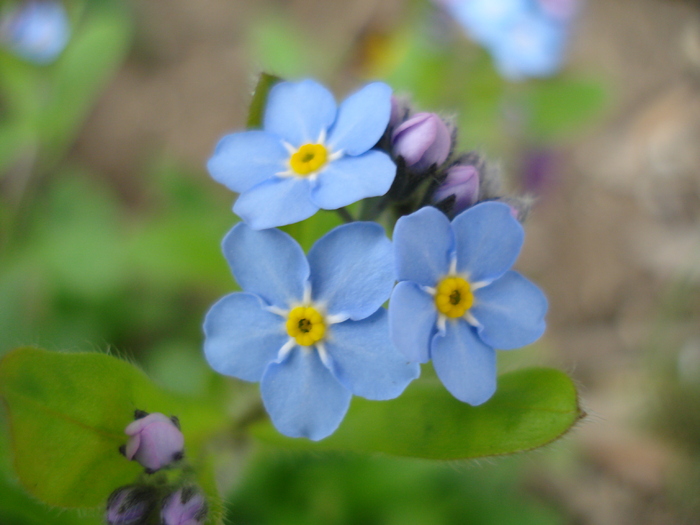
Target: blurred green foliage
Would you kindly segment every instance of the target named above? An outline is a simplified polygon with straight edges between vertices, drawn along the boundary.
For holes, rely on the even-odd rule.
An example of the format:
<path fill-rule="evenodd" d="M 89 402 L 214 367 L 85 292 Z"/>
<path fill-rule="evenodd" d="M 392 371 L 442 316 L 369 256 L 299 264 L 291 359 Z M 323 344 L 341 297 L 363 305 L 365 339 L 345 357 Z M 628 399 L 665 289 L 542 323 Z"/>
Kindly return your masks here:
<path fill-rule="evenodd" d="M 74 30 L 69 44 L 55 63 L 45 67 L 37 67 L 6 52 L 0 53 L 0 93 L 3 105 L 3 118 L 0 124 L 0 171 L 9 167 L 23 155 L 38 156 L 37 162 L 47 167 L 59 160 L 71 144 L 82 122 L 94 101 L 126 56 L 131 35 L 131 22 L 123 2 L 103 0 L 86 4 L 78 2 L 73 7 Z"/>
<path fill-rule="evenodd" d="M 478 465 L 436 463 L 425 461 L 337 454 L 305 455 L 264 451 L 250 466 L 242 484 L 228 503 L 228 523 L 252 525 L 274 524 L 337 525 L 508 525 L 558 525 L 567 522 L 560 513 L 528 495 L 519 484 L 525 471 L 523 463 L 512 458 Z"/>

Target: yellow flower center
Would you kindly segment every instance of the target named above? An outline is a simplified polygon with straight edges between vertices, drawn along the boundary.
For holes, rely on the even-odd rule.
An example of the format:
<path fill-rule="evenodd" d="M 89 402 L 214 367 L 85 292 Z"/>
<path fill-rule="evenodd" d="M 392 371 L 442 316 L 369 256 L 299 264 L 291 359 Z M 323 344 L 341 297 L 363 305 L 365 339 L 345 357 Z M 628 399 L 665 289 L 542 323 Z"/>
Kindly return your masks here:
<path fill-rule="evenodd" d="M 296 152 L 291 155 L 290 162 L 291 169 L 298 175 L 305 176 L 318 171 L 325 165 L 328 159 L 328 150 L 321 144 L 304 144 Z"/>
<path fill-rule="evenodd" d="M 464 279 L 460 277 L 446 277 L 437 286 L 435 297 L 435 304 L 438 311 L 448 317 L 453 318 L 462 317 L 466 312 L 473 305 L 474 299 L 470 284 Z"/>
<path fill-rule="evenodd" d="M 309 306 L 300 306 L 292 309 L 286 322 L 286 328 L 288 335 L 296 340 L 297 344 L 304 346 L 310 346 L 322 339 L 325 334 L 326 326 L 323 316 L 314 308 Z"/>

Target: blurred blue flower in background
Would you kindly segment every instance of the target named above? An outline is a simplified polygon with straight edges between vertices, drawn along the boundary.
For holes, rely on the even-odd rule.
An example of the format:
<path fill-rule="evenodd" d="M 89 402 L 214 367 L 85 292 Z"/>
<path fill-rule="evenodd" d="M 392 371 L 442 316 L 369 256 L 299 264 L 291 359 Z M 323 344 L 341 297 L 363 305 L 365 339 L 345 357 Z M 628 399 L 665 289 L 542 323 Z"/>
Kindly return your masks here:
<path fill-rule="evenodd" d="M 48 0 L 38 0 L 24 3 L 18 6 L 9 7 L 3 12 L 0 21 L 0 41 L 11 51 L 23 59 L 39 64 L 47 64 L 55 61 L 67 45 L 70 35 L 70 28 L 68 16 L 62 3 Z"/>
<path fill-rule="evenodd" d="M 214 179 L 240 194 L 233 209 L 252 229 L 263 229 L 295 223 L 310 217 L 320 209 L 335 210 L 365 198 L 383 195 L 389 190 L 396 174 L 396 166 L 386 153 L 372 149 L 383 135 L 388 125 L 391 111 L 391 87 L 381 82 L 372 83 L 348 97 L 338 108 L 331 92 L 315 81 L 307 80 L 299 82 L 283 82 L 276 85 L 270 91 L 263 121 L 263 129 L 230 134 L 221 139 L 208 163 L 208 169 Z"/>
<path fill-rule="evenodd" d="M 491 52 L 498 70 L 505 77 L 512 80 L 520 80 L 530 77 L 544 77 L 553 75 L 559 70 L 563 62 L 572 22 L 578 10 L 580 0 L 434 0 L 446 8 L 449 13 L 461 24 L 472 38 Z"/>
<path fill-rule="evenodd" d="M 391 337 L 397 348 L 413 361 L 424 362 L 431 360 L 438 376 L 448 390 L 458 399 L 473 405 L 483 404 L 496 390 L 496 349 L 514 349 L 535 342 L 544 332 L 547 301 L 541 290 L 518 273 L 510 270 L 520 251 L 525 236 L 522 227 L 512 215 L 510 207 L 504 203 L 485 202 L 467 209 L 450 222 L 446 216 L 435 208 L 425 207 L 398 220 L 394 232 L 394 245 L 399 282 L 392 293 L 389 311 Z"/>
<path fill-rule="evenodd" d="M 344 417 L 353 394 L 375 400 L 395 399 L 419 373 L 419 364 L 409 362 L 390 342 L 387 312 L 381 306 L 389 298 L 394 282 L 392 247 L 382 227 L 377 223 L 356 222 L 335 228 L 315 243 L 307 257 L 293 238 L 277 229 L 257 231 L 240 222 L 223 240 L 224 254 L 239 285 L 245 291 L 227 295 L 214 305 L 206 316 L 204 350 L 207 361 L 217 372 L 248 381 L 260 381 L 263 402 L 276 428 L 285 435 L 319 440 L 333 433 Z"/>

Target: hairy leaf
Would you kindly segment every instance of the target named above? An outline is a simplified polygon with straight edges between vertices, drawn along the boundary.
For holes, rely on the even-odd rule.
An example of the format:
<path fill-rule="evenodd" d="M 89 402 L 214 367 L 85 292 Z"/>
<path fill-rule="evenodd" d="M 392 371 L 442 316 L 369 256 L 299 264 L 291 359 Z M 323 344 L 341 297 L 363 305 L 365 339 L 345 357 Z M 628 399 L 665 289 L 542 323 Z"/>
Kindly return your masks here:
<path fill-rule="evenodd" d="M 112 356 L 96 353 L 61 353 L 32 348 L 19 348 L 8 353 L 0 362 L 0 395 L 7 404 L 15 469 L 21 483 L 31 494 L 48 504 L 68 508 L 100 507 L 115 488 L 134 482 L 143 469 L 137 463 L 128 461 L 118 453 L 119 446 L 127 442 L 124 428 L 133 420 L 134 409 L 179 416 L 185 438 L 187 459 L 196 466 L 203 462 L 206 475 L 212 474 L 201 451 L 203 439 L 223 424 L 223 414 L 214 407 L 172 395 L 155 386 L 144 373 L 129 363 Z M 209 490 L 209 495 L 216 507 L 216 495 Z M 203 482 L 211 488 L 213 483 Z"/>
<path fill-rule="evenodd" d="M 515 453 L 536 448 L 559 438 L 585 415 L 578 405 L 577 393 L 571 378 L 555 369 L 533 368 L 503 374 L 499 379 L 498 391 L 486 404 L 476 407 L 460 402 L 449 394 L 437 379 L 425 379 L 413 382 L 399 398 L 390 401 L 378 402 L 354 398 L 349 412 L 339 429 L 330 437 L 318 442 L 287 438 L 277 433 L 270 423 L 258 423 L 252 432 L 262 440 L 283 447 L 312 450 L 342 450 L 362 452 L 380 452 L 394 455 L 446 460 L 475 458 Z"/>

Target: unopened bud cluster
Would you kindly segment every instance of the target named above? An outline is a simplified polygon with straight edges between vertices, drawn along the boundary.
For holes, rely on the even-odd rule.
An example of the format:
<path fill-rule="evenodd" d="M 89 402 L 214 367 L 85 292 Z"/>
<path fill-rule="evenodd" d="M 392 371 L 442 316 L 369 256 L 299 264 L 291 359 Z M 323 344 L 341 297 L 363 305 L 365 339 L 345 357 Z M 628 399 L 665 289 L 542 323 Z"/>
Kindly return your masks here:
<path fill-rule="evenodd" d="M 160 413 L 148 413 L 138 410 L 134 414 L 135 420 L 124 429 L 129 441 L 118 449 L 127 459 L 136 461 L 143 466 L 146 477 L 142 477 L 138 482 L 118 488 L 108 497 L 105 515 L 105 520 L 108 525 L 144 525 L 148 523 L 159 523 L 163 525 L 200 525 L 205 522 L 208 512 L 208 507 L 206 498 L 200 489 L 189 481 L 189 477 L 178 473 L 174 481 L 164 474 L 152 475 L 161 470 L 182 467 L 184 455 L 184 438 L 181 432 L 179 421 L 175 416 L 168 417 Z"/>
<path fill-rule="evenodd" d="M 527 200 L 517 197 L 505 197 L 502 193 L 500 176 L 497 170 L 487 166 L 482 156 L 475 152 L 455 153 L 457 128 L 451 121 L 434 113 L 424 112 L 415 112 L 405 100 L 394 97 L 392 101 L 391 117 L 388 129 L 379 145 L 391 155 L 397 166 L 396 176 L 390 191 L 362 218 L 373 219 L 387 207 L 392 207 L 396 217 L 408 214 L 426 205 L 433 205 L 451 217 L 480 202 L 494 200 L 505 202 L 512 208 L 515 217 L 522 221 L 530 205 Z"/>

